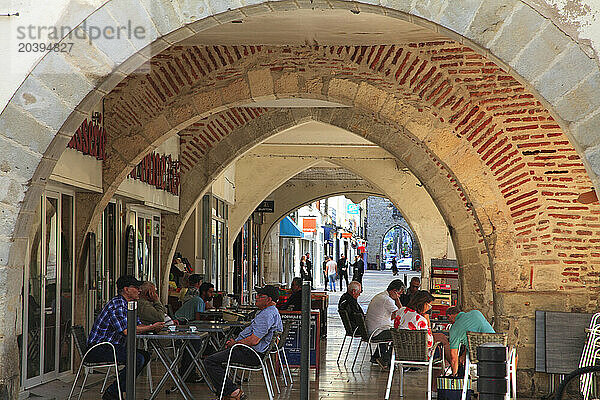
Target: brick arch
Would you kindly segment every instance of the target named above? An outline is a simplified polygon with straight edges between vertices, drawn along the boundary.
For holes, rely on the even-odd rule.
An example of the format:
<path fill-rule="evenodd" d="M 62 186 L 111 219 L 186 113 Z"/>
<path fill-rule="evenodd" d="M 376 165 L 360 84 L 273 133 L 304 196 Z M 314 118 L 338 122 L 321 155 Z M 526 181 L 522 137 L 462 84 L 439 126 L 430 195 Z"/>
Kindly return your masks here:
<path fill-rule="evenodd" d="M 272 9 L 261 3 L 246 7 L 227 2 L 210 3 L 209 11 L 192 8 L 197 5 L 191 1 L 176 10 L 170 1 L 156 2 L 155 7 L 130 8 L 125 0 L 111 0 L 86 19 L 87 24 L 106 24 L 121 25 L 130 18 L 152 28 L 146 41 L 128 44 L 122 48 L 100 47 L 86 44 L 86 40 L 76 43 L 78 51 L 68 56 L 58 53 L 48 53 L 27 78 L 0 116 L 0 124 L 7 138 L 4 154 L 13 168 L 5 174 L 6 184 L 11 186 L 16 201 L 1 205 L 6 228 L 2 238 L 3 249 L 0 258 L 9 282 L 21 282 L 21 271 L 26 255 L 28 233 L 45 182 L 71 135 L 94 104 L 135 68 L 157 52 L 198 31 L 249 14 L 269 13 Z M 597 186 L 598 145 L 599 137 L 595 130 L 598 109 L 593 88 L 597 65 L 579 49 L 577 45 L 521 1 L 510 1 L 503 10 L 495 3 L 481 0 L 450 7 L 446 4 L 424 8 L 417 2 L 401 2 L 389 8 L 358 2 L 337 1 L 320 4 L 307 3 L 306 7 L 342 8 L 365 12 L 381 12 L 393 18 L 404 18 L 427 25 L 430 20 L 437 29 L 466 42 L 472 48 L 482 47 L 479 52 L 492 54 L 499 64 L 504 64 L 517 73 L 552 106 L 553 116 L 563 118 L 562 123 L 576 150 L 584 156 L 583 161 L 593 182 Z M 10 321 L 16 315 L 18 287 L 4 288 L 4 298 L 12 299 L 6 312 Z M 11 343 L 5 348 L 14 350 L 14 327 L 10 323 L 2 329 Z M 526 29 L 543 30 L 543 35 L 524 35 L 517 27 L 520 21 L 526 21 Z M 559 211 L 554 213 L 562 223 L 574 220 L 573 210 Z M 65 85 L 62 78 L 55 75 L 57 66 L 71 77 L 69 84 Z M 529 243 L 524 251 L 538 258 L 545 256 Z M 282 1 L 277 4 L 292 9 L 305 6 L 300 3 Z M 544 37 L 557 37 L 556 44 L 546 51 Z M 539 221 L 538 230 L 549 224 L 553 217 Z M 580 188 L 589 185 L 588 178 L 578 178 Z M 563 236 L 575 235 L 575 229 L 563 229 Z M 43 101 L 30 104 L 30 94 Z M 10 155 L 18 151 L 22 156 L 16 161 Z M 30 141 L 29 132 L 37 132 L 36 140 Z M 587 225 L 578 231 L 589 232 Z M 525 39 L 534 36 L 530 43 Z"/>

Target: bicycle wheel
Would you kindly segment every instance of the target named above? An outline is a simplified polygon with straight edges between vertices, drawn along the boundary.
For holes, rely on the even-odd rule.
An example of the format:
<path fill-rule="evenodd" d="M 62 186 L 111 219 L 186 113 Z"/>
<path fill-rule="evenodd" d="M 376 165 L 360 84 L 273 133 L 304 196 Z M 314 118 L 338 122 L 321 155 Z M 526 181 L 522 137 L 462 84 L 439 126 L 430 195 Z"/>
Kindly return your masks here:
<path fill-rule="evenodd" d="M 582 393 L 580 385 L 581 378 L 587 374 L 595 374 L 597 378 L 589 382 L 595 382 L 595 384 L 589 384 L 590 391 L 588 399 L 597 399 L 600 394 L 598 384 L 600 376 L 600 366 L 591 366 L 577 369 L 565 376 L 565 377 L 559 386 L 554 397 L 554 400 L 583 400 L 584 396 Z"/>

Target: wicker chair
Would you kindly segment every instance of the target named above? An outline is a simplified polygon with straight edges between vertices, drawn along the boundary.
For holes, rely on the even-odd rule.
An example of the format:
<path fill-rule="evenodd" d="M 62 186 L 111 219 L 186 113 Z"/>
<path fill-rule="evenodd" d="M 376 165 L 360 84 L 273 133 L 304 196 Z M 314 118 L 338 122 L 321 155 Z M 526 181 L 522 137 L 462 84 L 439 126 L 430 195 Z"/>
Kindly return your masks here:
<path fill-rule="evenodd" d="M 230 371 L 235 370 L 235 374 L 238 370 L 245 371 L 262 371 L 269 396 L 269 400 L 273 400 L 274 394 L 267 367 L 267 361 L 270 365 L 274 376 L 275 372 L 270 354 L 277 346 L 281 337 L 282 332 L 276 331 L 273 335 L 271 342 L 263 354 L 265 355 L 262 357 L 251 347 L 240 343 L 236 344 L 231 347 L 225 372 L 225 377 L 227 377 Z M 236 347 L 246 348 L 253 352 L 256 356 L 260 363 L 260 365 L 251 365 L 238 362 L 231 362 L 231 355 Z M 220 394 L 219 399 L 223 399 L 223 393 L 225 385 L 225 380 L 224 378 Z M 243 375 L 242 373 L 241 381 L 243 382 Z M 236 376 L 234 374 L 234 381 Z"/>
<path fill-rule="evenodd" d="M 428 368 L 427 399 L 431 400 L 432 394 L 433 368 L 443 370 L 444 366 L 444 359 L 442 350 L 442 358 L 435 360 L 433 356 L 438 346 L 442 349 L 441 343 L 436 342 L 430 352 L 427 346 L 427 331 L 423 330 L 413 330 L 399 329 L 393 328 L 391 332 L 393 347 L 391 362 L 386 391 L 385 400 L 389 399 L 390 395 L 394 372 L 396 365 L 400 366 L 400 397 L 403 397 L 403 388 L 404 380 L 403 367 L 407 366 L 421 368 Z"/>
<path fill-rule="evenodd" d="M 354 337 L 361 337 L 360 333 L 357 332 L 357 328 L 353 328 L 348 312 L 344 310 L 338 310 L 341 319 L 345 330 L 345 335 L 337 357 L 337 363 L 339 366 L 339 360 L 341 355 L 347 338 L 350 337 L 350 341 L 344 361 L 344 365 L 346 363 L 352 344 Z"/>
<path fill-rule="evenodd" d="M 70 331 L 72 335 L 78 352 L 80 357 L 81 361 L 68 398 L 70 400 L 73 394 L 81 369 L 84 368 L 84 377 L 79 394 L 78 399 L 79 400 L 84 389 L 89 373 L 99 368 L 107 368 L 106 373 L 101 391 L 103 393 L 109 376 L 110 370 L 114 368 L 116 376 L 119 373 L 116 352 L 113 344 L 109 342 L 101 342 L 87 349 L 87 341 L 84 328 L 80 325 L 76 325 L 71 327 Z M 100 346 L 107 346 L 107 351 L 112 351 L 113 355 L 113 361 L 107 362 L 92 362 L 86 361 L 86 358 L 91 349 Z M 121 399 L 121 392 L 119 380 L 117 378 L 118 392 L 119 399 Z"/>
<path fill-rule="evenodd" d="M 465 374 L 463 380 L 463 385 L 462 400 L 466 400 L 467 385 L 471 368 L 478 362 L 477 355 L 477 347 L 487 343 L 496 343 L 501 345 L 507 347 L 507 390 L 505 399 L 510 400 L 512 394 L 513 398 L 516 399 L 516 352 L 514 348 L 508 347 L 508 335 L 505 333 L 491 333 L 467 332 L 468 350 L 465 363 Z"/>

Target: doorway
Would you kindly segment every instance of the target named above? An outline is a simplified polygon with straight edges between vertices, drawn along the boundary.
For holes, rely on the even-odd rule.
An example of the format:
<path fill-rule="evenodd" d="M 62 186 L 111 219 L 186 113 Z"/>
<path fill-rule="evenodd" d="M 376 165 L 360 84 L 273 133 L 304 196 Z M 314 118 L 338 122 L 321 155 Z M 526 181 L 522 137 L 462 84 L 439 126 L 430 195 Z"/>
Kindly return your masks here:
<path fill-rule="evenodd" d="M 55 191 L 46 191 L 42 196 L 38 214 L 38 229 L 31 238 L 30 258 L 24 269 L 23 303 L 22 368 L 22 377 L 23 387 L 27 388 L 56 379 L 59 375 L 70 372 L 72 363 L 72 345 L 69 330 L 72 318 L 73 288 L 74 211 L 73 194 Z"/>
<path fill-rule="evenodd" d="M 136 257 L 136 267 L 134 273 L 137 279 L 144 281 L 149 281 L 155 283 L 159 288 L 160 268 L 160 242 L 161 214 L 147 209 L 135 207 L 130 207 L 129 223 L 134 226 L 136 237 L 135 255 Z"/>

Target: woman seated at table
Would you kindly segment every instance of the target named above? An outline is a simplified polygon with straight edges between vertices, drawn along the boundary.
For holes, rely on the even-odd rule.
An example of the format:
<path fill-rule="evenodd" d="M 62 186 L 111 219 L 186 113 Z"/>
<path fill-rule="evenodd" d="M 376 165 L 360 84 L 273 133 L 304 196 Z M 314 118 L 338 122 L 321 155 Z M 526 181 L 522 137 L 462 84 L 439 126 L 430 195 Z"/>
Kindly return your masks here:
<path fill-rule="evenodd" d="M 417 291 L 411 298 L 407 306 L 400 308 L 394 321 L 394 328 L 417 330 L 427 330 L 427 344 L 430 351 L 433 347 L 435 341 L 442 343 L 445 359 L 450 361 L 450 351 L 448 338 L 441 332 L 432 333 L 431 328 L 431 324 L 429 315 L 431 311 L 434 298 L 428 291 Z"/>

